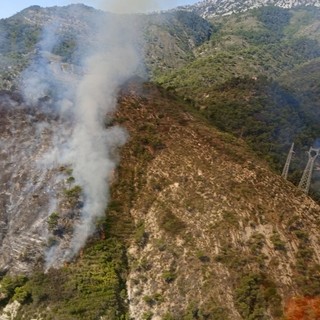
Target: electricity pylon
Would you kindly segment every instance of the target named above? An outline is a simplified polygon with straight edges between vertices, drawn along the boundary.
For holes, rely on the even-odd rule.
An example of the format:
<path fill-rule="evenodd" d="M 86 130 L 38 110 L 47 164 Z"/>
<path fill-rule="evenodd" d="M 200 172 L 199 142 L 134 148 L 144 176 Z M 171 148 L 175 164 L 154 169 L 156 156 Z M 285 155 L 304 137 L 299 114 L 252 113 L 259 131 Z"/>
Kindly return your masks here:
<path fill-rule="evenodd" d="M 308 162 L 304 171 L 300 182 L 298 188 L 300 189 L 307 194 L 308 194 L 311 182 L 312 175 L 313 171 L 314 164 L 316 159 L 320 154 L 320 149 L 312 148 L 312 146 L 308 152 L 307 151 L 309 158 Z"/>
<path fill-rule="evenodd" d="M 294 143 L 292 143 L 290 150 L 288 154 L 286 162 L 282 172 L 282 177 L 285 179 L 287 179 L 289 169 L 292 157 L 294 153 L 293 148 L 294 150 Z"/>

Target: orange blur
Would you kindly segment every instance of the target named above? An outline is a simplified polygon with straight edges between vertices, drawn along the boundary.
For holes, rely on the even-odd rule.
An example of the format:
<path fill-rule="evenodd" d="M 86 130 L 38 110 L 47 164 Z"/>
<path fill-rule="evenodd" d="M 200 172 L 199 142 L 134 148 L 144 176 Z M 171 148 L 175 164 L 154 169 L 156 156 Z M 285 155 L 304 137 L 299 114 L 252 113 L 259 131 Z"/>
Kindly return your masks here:
<path fill-rule="evenodd" d="M 320 320 L 320 297 L 295 297 L 290 299 L 287 303 L 285 307 L 285 315 L 284 320 Z"/>

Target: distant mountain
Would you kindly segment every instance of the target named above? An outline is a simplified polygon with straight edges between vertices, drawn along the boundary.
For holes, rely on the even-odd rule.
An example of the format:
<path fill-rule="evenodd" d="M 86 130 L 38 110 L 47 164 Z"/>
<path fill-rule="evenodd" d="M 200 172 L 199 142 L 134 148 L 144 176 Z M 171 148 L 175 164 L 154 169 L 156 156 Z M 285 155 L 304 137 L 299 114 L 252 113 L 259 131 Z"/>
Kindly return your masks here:
<path fill-rule="evenodd" d="M 70 5 L 63 7 L 57 7 L 43 8 L 39 6 L 32 6 L 23 10 L 10 18 L 0 20 L 0 56 L 0 89 L 13 89 L 21 71 L 29 64 L 38 49 L 38 43 L 41 39 L 43 27 L 50 26 L 57 29 L 54 31 L 59 39 L 52 48 L 52 53 L 61 57 L 62 61 L 75 65 L 79 65 L 79 51 L 89 49 L 93 40 L 97 24 L 114 16 L 109 13 L 103 12 L 84 5 Z M 210 39 L 212 31 L 211 23 L 192 12 L 182 11 L 175 11 L 136 16 L 132 15 L 123 17 L 127 24 L 139 25 L 141 32 L 141 38 L 137 40 L 145 53 L 145 63 L 150 73 L 160 72 L 182 66 L 187 62 L 194 59 L 193 49 Z M 80 50 L 75 46 L 80 45 Z"/>
<path fill-rule="evenodd" d="M 313 6 L 320 7 L 320 0 L 239 0 L 204 0 L 192 5 L 178 7 L 179 11 L 180 9 L 194 12 L 205 18 L 209 18 L 214 16 L 223 15 L 228 15 L 234 13 L 247 11 L 247 10 L 264 6 L 269 6 L 271 5 L 283 8 L 290 8 L 302 6 Z"/>

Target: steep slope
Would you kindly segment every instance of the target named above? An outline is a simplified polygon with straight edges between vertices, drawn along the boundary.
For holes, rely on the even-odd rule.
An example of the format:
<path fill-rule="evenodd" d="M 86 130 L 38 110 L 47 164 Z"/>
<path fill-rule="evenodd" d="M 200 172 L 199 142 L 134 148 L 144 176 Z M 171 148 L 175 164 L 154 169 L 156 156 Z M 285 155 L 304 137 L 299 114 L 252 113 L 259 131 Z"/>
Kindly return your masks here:
<path fill-rule="evenodd" d="M 191 12 L 178 11 L 174 13 L 151 14 L 144 17 L 143 25 L 145 38 L 145 59 L 149 72 L 156 73 L 162 72 L 169 69 L 170 70 L 184 65 L 188 62 L 194 59 L 193 51 L 196 47 L 205 42 L 209 39 L 212 31 L 212 27 L 210 23 Z"/>
<path fill-rule="evenodd" d="M 280 80 L 293 86 L 285 77 L 295 62 L 306 63 L 292 73 L 299 77 L 308 73 L 308 61 L 318 56 L 316 24 L 310 10 L 300 9 L 291 16 L 285 10 L 268 8 L 243 15 L 251 23 L 252 31 L 228 36 L 228 32 L 244 20 L 223 18 L 215 28 L 214 47 L 210 42 L 196 49 L 212 33 L 211 25 L 193 14 L 178 13 L 143 17 L 147 32 L 155 30 L 159 37 L 151 35 L 150 67 L 156 73 L 170 68 L 173 56 L 181 67 L 191 56 L 208 58 L 209 64 L 204 67 L 201 61 L 194 70 L 197 82 L 180 87 L 175 83 L 161 82 L 195 104 L 196 108 L 163 89 L 135 78 L 123 87 L 114 120 L 106 114 L 105 125 L 119 124 L 128 130 L 129 138 L 119 157 L 117 146 L 112 147 L 112 156 L 120 161 L 118 168 L 107 177 L 112 183 L 111 201 L 104 217 L 96 220 L 96 231 L 79 255 L 59 269 L 44 270 L 44 252 L 57 243 L 67 241 L 82 205 L 81 190 L 74 182 L 71 167 L 43 167 L 40 160 L 54 139 L 54 134 L 67 129 L 55 113 L 50 112 L 50 94 L 33 106 L 27 106 L 19 95 L 3 92 L 0 106 L 1 118 L 1 161 L 6 164 L 1 179 L 0 239 L 1 245 L 0 266 L 0 318 L 73 320 L 78 319 L 121 320 L 128 318 L 139 320 L 242 319 L 294 319 L 302 304 L 304 314 L 319 314 L 315 304 L 319 302 L 320 274 L 320 206 L 291 184 L 270 171 L 269 166 L 250 151 L 243 138 L 258 136 L 269 153 L 278 132 L 275 122 L 290 128 L 290 134 L 303 137 L 306 113 L 295 95 L 274 81 L 257 75 L 256 70 L 268 70 L 264 65 L 254 68 L 243 76 L 244 67 L 235 75 L 232 67 L 216 81 L 208 67 L 216 67 L 209 58 L 217 50 L 224 57 L 224 44 L 236 57 L 239 43 L 256 50 L 267 37 L 270 47 L 260 47 L 260 53 L 270 53 L 284 39 L 293 41 L 283 45 L 279 50 L 284 56 L 276 66 L 276 57 L 272 58 L 270 75 L 283 76 Z M 20 27 L 18 41 L 8 38 L 15 45 L 2 55 L 10 60 L 5 82 L 10 89 L 20 70 L 33 54 L 35 39 L 18 51 L 23 63 L 15 70 L 16 56 L 11 56 L 23 37 Z M 66 38 L 54 50 L 59 65 L 65 59 L 71 69 L 77 60 L 69 33 L 72 27 L 62 19 L 61 25 Z M 54 18 L 58 8 L 45 10 L 33 6 L 21 15 L 17 25 L 25 21 L 33 27 L 40 27 L 45 20 Z M 212 126 L 214 119 L 217 127 L 230 126 L 235 136 L 220 132 Z M 50 200 L 53 193 L 59 201 L 58 212 L 50 210 Z M 74 21 L 79 30 L 93 31 L 83 21 Z M 309 36 L 300 43 L 295 37 L 296 32 Z M 78 5 L 83 16 L 90 9 Z M 289 67 L 285 65 L 287 53 L 291 58 Z M 275 20 L 263 20 L 275 12 Z M 275 25 L 280 16 L 282 22 L 277 30 Z M 299 20 L 298 32 L 292 18 Z M 159 61 L 157 56 L 162 55 L 161 45 L 166 51 Z M 222 59 L 221 66 L 228 66 L 227 61 Z M 210 71 L 207 75 L 199 76 L 204 70 Z M 219 40 L 220 31 L 226 38 Z M 281 132 L 281 138 L 291 140 Z M 279 64 L 284 69 L 278 72 Z"/>
<path fill-rule="evenodd" d="M 18 312 L 19 317 L 36 318 L 46 315 L 46 319 L 95 319 L 98 315 L 105 319 L 121 319 L 128 307 L 132 319 L 258 319 L 264 315 L 270 319 L 279 319 L 283 313 L 285 302 L 292 297 L 299 295 L 318 296 L 319 282 L 319 206 L 289 183 L 271 173 L 266 165 L 255 157 L 242 142 L 211 127 L 196 114 L 188 112 L 188 107 L 166 92 L 149 84 L 139 85 L 135 81 L 123 90 L 115 120 L 128 130 L 131 138 L 121 152 L 121 163 L 113 179 L 112 198 L 105 221 L 98 222 L 98 231 L 77 259 L 60 270 L 51 270 L 45 274 L 40 271 L 25 278 L 4 277 L 1 282 L 1 303 L 4 307 L 8 302 L 16 300 L 22 304 Z M 128 268 L 123 251 L 123 246 L 127 247 Z M 127 279 L 128 301 L 124 289 L 124 280 Z"/>
<path fill-rule="evenodd" d="M 319 206 L 305 196 L 293 186 L 270 172 L 267 167 L 253 156 L 240 141 L 209 127 L 194 115 L 184 112 L 172 103 L 164 91 L 160 96 L 154 88 L 145 88 L 150 92 L 147 98 L 141 93 L 139 97 L 123 98 L 120 102 L 123 125 L 129 128 L 131 140 L 126 148 L 131 148 L 135 145 L 141 157 L 150 159 L 145 166 L 135 170 L 135 196 L 130 212 L 136 222 L 135 244 L 129 249 L 129 261 L 131 268 L 129 279 L 129 294 L 131 315 L 136 319 L 188 319 L 242 319 L 257 319 L 264 314 L 271 319 L 280 318 L 285 300 L 296 295 L 317 295 L 319 270 L 318 241 Z M 122 163 L 127 161 L 125 148 Z"/>
<path fill-rule="evenodd" d="M 84 46 L 90 44 L 95 27 L 94 20 L 97 23 L 107 16 L 107 14 L 83 5 L 71 5 L 64 7 L 41 8 L 40 6 L 32 6 L 7 19 L 0 19 L 0 28 L 2 35 L 0 42 L 0 52 L 1 56 L 0 71 L 0 87 L 3 89 L 12 90 L 17 87 L 17 79 L 22 71 L 29 65 L 31 60 L 41 49 L 38 45 L 46 34 L 51 33 L 50 40 L 52 47 L 52 53 L 61 56 L 64 62 L 69 62 L 78 63 L 79 56 L 76 51 L 77 41 L 83 42 Z M 79 50 L 85 50 L 82 46 Z"/>
<path fill-rule="evenodd" d="M 175 70 L 165 78 L 160 80 L 172 87 L 176 86 L 192 88 L 191 92 L 199 90 L 200 85 L 206 86 L 223 82 L 233 77 L 242 76 L 253 77 L 259 75 L 276 78 L 298 66 L 319 57 L 320 53 L 319 40 L 319 20 L 320 10 L 316 7 L 289 10 L 273 7 L 264 7 L 241 14 L 224 17 L 218 17 L 212 20 L 214 30 L 210 40 L 195 50 L 196 59 L 184 67 Z"/>
<path fill-rule="evenodd" d="M 204 0 L 192 5 L 182 6 L 178 8 L 184 10 L 192 11 L 196 13 L 205 18 L 208 18 L 220 15 L 229 15 L 235 13 L 243 12 L 251 9 L 270 5 L 283 8 L 290 8 L 304 6 L 313 6 L 320 7 L 320 2 L 317 0 L 292 0 L 288 1 L 282 0 L 263 0 L 255 1 L 251 0 L 241 1 L 234 1 L 208 0 Z"/>
<path fill-rule="evenodd" d="M 214 31 L 210 40 L 195 50 L 196 59 L 183 67 L 163 74 L 155 78 L 157 82 L 167 88 L 173 90 L 185 99 L 193 101 L 195 107 L 210 119 L 211 123 L 221 129 L 243 138 L 280 173 L 284 164 L 286 155 L 292 142 L 296 143 L 297 150 L 295 162 L 289 178 L 297 183 L 301 177 L 306 161 L 304 153 L 311 145 L 317 146 L 316 141 L 319 136 L 317 121 L 317 103 L 319 96 L 316 89 L 310 96 L 308 87 L 314 87 L 318 80 L 316 71 L 310 72 L 311 66 L 316 66 L 320 55 L 319 33 L 318 24 L 320 10 L 314 7 L 288 10 L 274 7 L 264 7 L 236 15 L 213 19 Z M 294 77 L 293 70 L 297 70 Z"/>
<path fill-rule="evenodd" d="M 51 53 L 60 57 L 62 61 L 76 65 L 81 64 L 81 54 L 90 48 L 99 24 L 115 17 L 110 13 L 99 11 L 84 5 L 71 5 L 64 7 L 58 7 L 42 8 L 38 6 L 32 6 L 7 19 L 0 20 L 0 29 L 3 35 L 0 39 L 0 89 L 12 90 L 16 88 L 19 75 L 29 64 L 31 60 L 40 50 L 39 43 L 46 36 L 50 35 Z M 153 72 L 162 71 L 183 65 L 194 58 L 193 49 L 209 39 L 212 31 L 212 26 L 208 21 L 191 12 L 178 11 L 146 15 L 131 15 L 122 17 L 128 24 L 132 24 L 133 28 L 141 30 L 137 37 L 137 41 L 145 55 L 146 64 L 148 71 L 152 70 Z"/>
<path fill-rule="evenodd" d="M 305 108 L 308 108 L 308 114 L 314 119 L 319 119 L 319 98 L 320 94 L 319 85 L 320 81 L 319 77 L 320 59 L 318 58 L 304 64 L 296 68 L 285 74 L 279 79 L 280 83 L 284 84 L 293 92 L 298 96 L 300 96 L 304 104 Z"/>
<path fill-rule="evenodd" d="M 3 166 L 1 177 L 1 205 L 0 214 L 1 222 L 0 243 L 1 247 L 0 268 L 3 272 L 11 269 L 12 272 L 30 272 L 30 265 L 35 264 L 42 258 L 43 252 L 42 246 L 47 237 L 46 219 L 50 211 L 50 194 L 54 193 L 55 184 L 52 174 L 36 163 L 46 151 L 48 147 L 51 130 L 49 128 L 50 122 L 41 122 L 41 116 L 34 110 L 28 112 L 25 106 L 21 105 L 21 97 L 11 98 L 9 93 L 1 96 L 0 110 L 1 114 L 1 162 Z"/>

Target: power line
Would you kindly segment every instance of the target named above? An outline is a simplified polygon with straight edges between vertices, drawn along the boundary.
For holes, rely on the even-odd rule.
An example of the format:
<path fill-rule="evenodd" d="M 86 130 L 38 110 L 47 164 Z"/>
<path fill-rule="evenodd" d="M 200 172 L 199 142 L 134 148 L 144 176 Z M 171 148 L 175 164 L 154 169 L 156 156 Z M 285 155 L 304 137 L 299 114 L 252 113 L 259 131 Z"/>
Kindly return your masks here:
<path fill-rule="evenodd" d="M 304 171 L 298 187 L 300 189 L 307 194 L 308 194 L 310 187 L 311 181 L 314 165 L 316 159 L 320 154 L 320 149 L 312 148 L 312 146 L 308 152 L 307 151 L 309 159 Z"/>
<path fill-rule="evenodd" d="M 285 165 L 283 169 L 282 176 L 285 179 L 287 179 L 289 169 L 292 157 L 294 153 L 293 148 L 294 150 L 294 143 L 292 143 L 290 150 L 288 154 L 287 159 Z"/>

